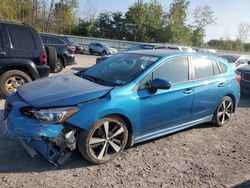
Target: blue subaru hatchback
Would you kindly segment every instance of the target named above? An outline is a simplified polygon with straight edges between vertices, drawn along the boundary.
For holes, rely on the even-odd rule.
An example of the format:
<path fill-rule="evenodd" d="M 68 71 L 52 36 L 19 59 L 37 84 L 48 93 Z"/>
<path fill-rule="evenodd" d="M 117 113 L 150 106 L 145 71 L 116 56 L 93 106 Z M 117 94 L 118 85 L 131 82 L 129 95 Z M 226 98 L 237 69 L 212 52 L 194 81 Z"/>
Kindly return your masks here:
<path fill-rule="evenodd" d="M 42 154 L 46 159 L 56 165 L 63 164 L 70 156 L 72 151 L 78 148 L 83 156 L 89 161 L 96 164 L 108 162 L 116 157 L 128 146 L 190 127 L 201 123 L 210 122 L 219 126 L 225 125 L 231 118 L 239 101 L 240 95 L 239 79 L 230 66 L 225 60 L 217 57 L 200 54 L 158 50 L 148 51 L 124 52 L 75 75 L 69 74 L 42 79 L 25 85 L 19 88 L 17 92 L 9 97 L 6 102 L 5 115 L 6 134 L 19 139 L 30 155 L 34 157 L 38 153 Z"/>

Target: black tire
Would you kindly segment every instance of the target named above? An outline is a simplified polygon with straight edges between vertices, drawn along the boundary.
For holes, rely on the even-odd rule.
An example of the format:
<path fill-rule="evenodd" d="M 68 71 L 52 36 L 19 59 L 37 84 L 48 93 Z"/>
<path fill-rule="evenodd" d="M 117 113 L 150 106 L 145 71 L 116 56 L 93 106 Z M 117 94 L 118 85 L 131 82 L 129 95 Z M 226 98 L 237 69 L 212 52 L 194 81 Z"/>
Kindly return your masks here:
<path fill-rule="evenodd" d="M 107 51 L 104 50 L 102 53 L 102 55 L 107 55 Z"/>
<path fill-rule="evenodd" d="M 57 56 L 56 68 L 55 66 L 54 73 L 58 73 L 62 71 L 64 67 L 64 66 L 62 58 L 58 57 Z"/>
<path fill-rule="evenodd" d="M 32 80 L 29 75 L 22 71 L 16 70 L 11 70 L 4 73 L 0 76 L 0 87 L 1 95 L 5 98 L 12 94 L 12 93 L 16 92 L 17 87 L 24 84 L 32 81 Z"/>
<path fill-rule="evenodd" d="M 91 49 L 89 49 L 89 54 L 92 55 L 93 55 L 93 50 Z"/>
<path fill-rule="evenodd" d="M 109 117 L 98 120 L 89 131 L 84 131 L 82 130 L 78 132 L 77 137 L 77 145 L 79 150 L 84 157 L 90 162 L 96 164 L 102 164 L 112 160 L 120 155 L 123 151 L 126 146 L 128 139 L 128 130 L 125 123 L 122 119 L 115 117 Z M 96 136 L 105 136 L 106 132 L 104 127 L 106 122 L 108 122 L 108 126 L 107 130 L 108 137 L 104 138 L 103 137 L 99 138 Z M 104 141 L 100 142 L 92 143 L 95 142 L 91 140 L 95 140 L 100 139 Z M 120 133 L 115 136 L 114 135 L 119 132 L 120 130 Z M 111 127 L 112 129 L 108 128 Z"/>
<path fill-rule="evenodd" d="M 233 113 L 234 107 L 234 103 L 231 97 L 227 96 L 225 96 L 221 101 L 216 110 L 213 117 L 212 123 L 215 125 L 220 127 L 223 126 L 228 123 L 231 119 Z"/>
<path fill-rule="evenodd" d="M 52 73 L 56 72 L 55 71 L 57 60 L 57 52 L 55 48 L 53 47 L 46 47 L 45 50 L 46 48 L 47 59 L 48 65 L 50 68 L 50 72 Z"/>

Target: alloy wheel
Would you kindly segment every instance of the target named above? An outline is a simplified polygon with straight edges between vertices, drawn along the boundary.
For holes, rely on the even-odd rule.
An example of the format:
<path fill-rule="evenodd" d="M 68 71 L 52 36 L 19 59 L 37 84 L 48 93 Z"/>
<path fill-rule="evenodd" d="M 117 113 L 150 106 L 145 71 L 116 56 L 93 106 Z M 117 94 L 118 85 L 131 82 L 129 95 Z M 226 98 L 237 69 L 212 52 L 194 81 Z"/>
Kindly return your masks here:
<path fill-rule="evenodd" d="M 16 76 L 12 77 L 8 78 L 8 79 L 5 83 L 5 87 L 6 91 L 10 92 L 8 93 L 12 93 L 16 92 L 17 88 L 22 85 L 26 83 L 26 81 L 22 78 L 18 76 Z"/>
<path fill-rule="evenodd" d="M 233 102 L 231 98 L 225 98 L 221 103 L 218 109 L 217 114 L 217 118 L 218 122 L 222 125 L 226 124 L 230 119 L 232 115 L 233 111 Z"/>
<path fill-rule="evenodd" d="M 105 121 L 99 126 L 95 129 L 89 139 L 88 145 L 91 156 L 91 157 L 95 159 L 95 160 L 108 161 L 116 156 L 119 152 L 123 150 L 126 144 L 127 140 L 127 131 L 124 125 L 120 124 L 116 122 L 109 121 Z"/>
<path fill-rule="evenodd" d="M 54 72 L 56 73 L 61 71 L 62 67 L 62 63 L 60 59 L 57 59 L 56 66 Z"/>

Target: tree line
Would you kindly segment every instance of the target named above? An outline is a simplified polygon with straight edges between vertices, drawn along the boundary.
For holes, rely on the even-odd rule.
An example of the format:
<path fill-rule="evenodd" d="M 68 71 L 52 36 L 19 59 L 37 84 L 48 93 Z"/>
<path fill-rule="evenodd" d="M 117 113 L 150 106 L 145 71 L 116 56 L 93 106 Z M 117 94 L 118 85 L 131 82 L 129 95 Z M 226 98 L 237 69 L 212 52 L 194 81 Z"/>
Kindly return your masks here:
<path fill-rule="evenodd" d="M 89 1 L 85 2 L 88 9 L 84 18 L 78 17 L 78 0 L 72 0 L 0 0 L 0 19 L 17 20 L 31 25 L 35 27 L 40 31 L 66 34 L 70 34 L 82 36 L 123 40 L 159 43 L 173 43 L 198 47 L 212 48 L 236 51 L 250 51 L 250 44 L 246 44 L 250 27 L 248 23 L 241 23 L 238 28 L 238 39 L 232 40 L 229 38 L 217 40 L 212 40 L 206 43 L 204 39 L 206 35 L 206 29 L 208 25 L 216 24 L 216 19 L 213 12 L 209 6 L 197 7 L 191 14 L 193 22 L 189 24 L 187 20 L 190 0 L 173 0 L 167 13 L 161 4 L 158 0 L 152 0 L 146 3 L 142 0 L 138 0 L 128 8 L 125 14 L 119 11 L 109 12 L 102 12 L 97 15 L 88 5 Z"/>
<path fill-rule="evenodd" d="M 205 45 L 204 40 L 206 27 L 211 24 L 215 24 L 215 19 L 213 15 L 213 12 L 209 6 L 199 7 L 193 11 L 194 23 L 191 25 L 187 23 L 188 8 L 190 3 L 188 0 L 173 0 L 169 12 L 165 12 L 163 6 L 156 0 L 152 0 L 146 4 L 143 0 L 139 0 L 128 8 L 127 12 L 123 13 L 118 11 L 114 12 L 106 12 L 100 13 L 96 19 L 81 19 L 78 25 L 73 32 L 74 34 L 92 37 L 112 38 L 112 39 L 136 41 L 147 42 L 158 42 L 162 43 L 167 42 L 185 45 L 191 45 L 199 47 L 203 47 Z"/>
<path fill-rule="evenodd" d="M 33 26 L 40 31 L 49 32 L 61 33 L 65 33 L 70 34 L 73 28 L 77 26 L 75 11 L 78 7 L 78 4 L 77 0 L 63 0 L 57 1 L 53 0 L 47 1 L 49 0 L 0 0 L 0 19 L 9 20 L 16 20 Z"/>

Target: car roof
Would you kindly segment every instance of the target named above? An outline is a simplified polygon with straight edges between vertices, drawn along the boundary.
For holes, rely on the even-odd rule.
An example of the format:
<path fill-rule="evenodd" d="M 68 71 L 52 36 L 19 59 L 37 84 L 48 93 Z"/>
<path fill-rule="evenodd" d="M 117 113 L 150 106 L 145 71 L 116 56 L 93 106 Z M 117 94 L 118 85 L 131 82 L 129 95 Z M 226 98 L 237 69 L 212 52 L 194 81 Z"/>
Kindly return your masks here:
<path fill-rule="evenodd" d="M 160 50 L 144 50 L 128 51 L 127 51 L 123 53 L 139 54 L 143 54 L 152 56 L 163 57 L 174 55 L 178 55 L 177 54 L 181 55 L 188 54 L 186 55 L 191 54 L 198 54 L 196 53 L 188 52 L 184 52 L 176 50 L 168 50 L 162 49 L 164 50 L 158 49 Z"/>
<path fill-rule="evenodd" d="M 216 59 L 223 62 L 227 61 L 225 59 L 214 55 L 202 53 L 190 52 L 185 51 L 173 50 L 160 49 L 158 50 L 145 50 L 127 51 L 122 53 L 139 54 L 153 56 L 160 57 L 158 58 L 163 58 L 168 56 L 183 55 L 190 55 L 201 56 Z"/>
<path fill-rule="evenodd" d="M 0 19 L 0 23 L 7 24 L 20 25 L 26 25 L 23 23 L 18 21 L 8 20 L 4 20 Z"/>
<path fill-rule="evenodd" d="M 59 37 L 61 36 L 55 33 L 49 33 L 43 32 L 39 32 L 40 35 L 44 35 L 53 36 Z"/>

